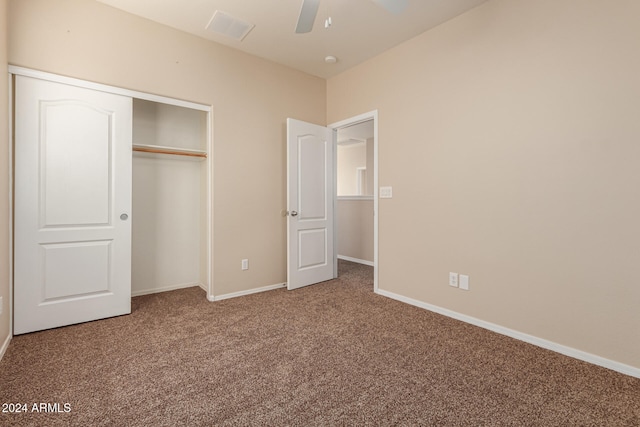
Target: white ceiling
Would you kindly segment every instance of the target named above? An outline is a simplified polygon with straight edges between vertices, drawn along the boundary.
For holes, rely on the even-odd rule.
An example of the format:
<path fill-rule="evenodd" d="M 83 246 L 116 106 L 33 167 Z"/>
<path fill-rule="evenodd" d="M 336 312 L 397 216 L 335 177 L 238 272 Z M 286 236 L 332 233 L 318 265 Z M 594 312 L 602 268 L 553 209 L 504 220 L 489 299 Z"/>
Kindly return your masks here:
<path fill-rule="evenodd" d="M 370 0 L 321 0 L 313 31 L 305 34 L 294 34 L 295 27 L 303 0 L 96 0 L 103 3 L 169 26 L 323 78 L 331 77 L 476 6 L 488 0 L 409 0 L 409 7 L 400 15 L 392 14 Z M 204 29 L 216 9 L 256 25 L 241 42 Z M 339 58 L 336 64 L 325 64 L 324 59 L 328 54 Z M 324 21 L 328 15 L 332 17 L 332 27 L 324 29 Z"/>

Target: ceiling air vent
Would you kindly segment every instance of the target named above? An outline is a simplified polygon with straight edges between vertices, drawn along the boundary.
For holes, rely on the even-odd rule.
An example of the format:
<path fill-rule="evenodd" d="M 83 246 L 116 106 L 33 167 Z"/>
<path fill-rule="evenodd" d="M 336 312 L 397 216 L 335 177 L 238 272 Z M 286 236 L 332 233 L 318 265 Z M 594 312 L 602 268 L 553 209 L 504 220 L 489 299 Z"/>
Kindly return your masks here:
<path fill-rule="evenodd" d="M 248 33 L 253 29 L 255 25 L 245 21 L 236 18 L 224 12 L 217 10 L 214 14 L 205 28 L 210 31 L 241 41 L 245 38 Z"/>

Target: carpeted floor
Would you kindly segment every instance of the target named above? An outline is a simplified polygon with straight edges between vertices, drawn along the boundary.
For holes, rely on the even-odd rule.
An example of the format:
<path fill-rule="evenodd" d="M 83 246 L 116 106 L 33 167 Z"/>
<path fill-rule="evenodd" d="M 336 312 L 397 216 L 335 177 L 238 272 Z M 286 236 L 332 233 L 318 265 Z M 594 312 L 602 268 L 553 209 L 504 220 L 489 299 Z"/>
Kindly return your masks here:
<path fill-rule="evenodd" d="M 371 268 L 341 261 L 339 279 L 290 292 L 283 289 L 212 303 L 208 302 L 202 289 L 193 288 L 134 298 L 131 315 L 15 337 L 0 364 L 0 403 L 27 403 L 28 413 L 0 413 L 0 425 L 73 426 L 288 426 L 486 425 L 517 426 L 640 426 L 640 380 L 570 358 L 374 294 Z M 49 413 L 32 412 L 33 404 L 49 403 Z"/>

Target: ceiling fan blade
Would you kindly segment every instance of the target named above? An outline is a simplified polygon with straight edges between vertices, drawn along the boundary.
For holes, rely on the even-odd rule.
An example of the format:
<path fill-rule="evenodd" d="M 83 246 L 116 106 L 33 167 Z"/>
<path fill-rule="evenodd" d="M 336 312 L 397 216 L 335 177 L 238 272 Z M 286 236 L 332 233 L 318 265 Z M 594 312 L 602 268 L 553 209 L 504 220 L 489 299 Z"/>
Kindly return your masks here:
<path fill-rule="evenodd" d="M 319 5 L 320 0 L 303 0 L 302 6 L 295 31 L 297 33 L 307 33 L 311 31 L 316 17 Z"/>
<path fill-rule="evenodd" d="M 372 1 L 385 9 L 390 12 L 397 15 L 402 13 L 408 7 L 409 0 L 372 0 Z"/>

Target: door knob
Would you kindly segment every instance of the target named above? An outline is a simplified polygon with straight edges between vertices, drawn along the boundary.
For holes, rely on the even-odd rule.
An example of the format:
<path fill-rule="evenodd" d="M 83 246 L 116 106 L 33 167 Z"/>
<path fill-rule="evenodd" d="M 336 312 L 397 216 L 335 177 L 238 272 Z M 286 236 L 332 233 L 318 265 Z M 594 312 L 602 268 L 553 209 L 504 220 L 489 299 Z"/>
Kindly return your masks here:
<path fill-rule="evenodd" d="M 125 213 L 124 213 L 120 215 L 120 219 L 124 221 L 128 219 L 128 215 Z"/>
<path fill-rule="evenodd" d="M 294 217 L 298 215 L 298 212 L 296 211 L 292 211 L 291 210 L 290 215 Z"/>

